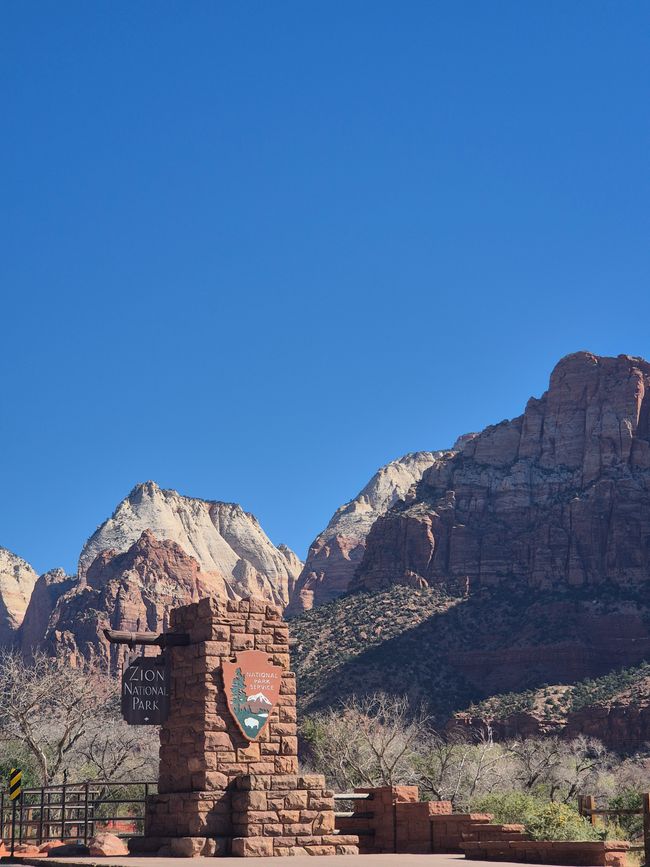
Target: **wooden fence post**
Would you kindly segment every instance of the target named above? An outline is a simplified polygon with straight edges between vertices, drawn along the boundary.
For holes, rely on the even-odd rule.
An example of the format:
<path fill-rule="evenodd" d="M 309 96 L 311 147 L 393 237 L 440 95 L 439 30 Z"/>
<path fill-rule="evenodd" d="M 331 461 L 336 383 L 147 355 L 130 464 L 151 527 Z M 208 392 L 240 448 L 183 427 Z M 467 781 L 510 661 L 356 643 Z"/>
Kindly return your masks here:
<path fill-rule="evenodd" d="M 593 827 L 596 823 L 596 817 L 593 811 L 595 811 L 596 807 L 595 797 L 592 795 L 584 796 L 584 809 L 590 823 L 591 823 Z"/>
<path fill-rule="evenodd" d="M 650 864 L 650 793 L 643 793 L 643 834 L 645 858 L 645 863 L 646 865 Z"/>

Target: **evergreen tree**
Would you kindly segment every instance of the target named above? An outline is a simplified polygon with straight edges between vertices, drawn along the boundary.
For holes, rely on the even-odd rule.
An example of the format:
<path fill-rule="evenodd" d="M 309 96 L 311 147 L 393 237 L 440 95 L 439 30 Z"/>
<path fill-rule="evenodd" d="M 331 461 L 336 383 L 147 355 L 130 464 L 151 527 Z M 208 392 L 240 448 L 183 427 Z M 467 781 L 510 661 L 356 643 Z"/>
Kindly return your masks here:
<path fill-rule="evenodd" d="M 231 696 L 233 708 L 237 714 L 243 712 L 247 699 L 245 687 L 245 679 L 240 667 L 238 667 L 234 676 L 231 688 Z"/>

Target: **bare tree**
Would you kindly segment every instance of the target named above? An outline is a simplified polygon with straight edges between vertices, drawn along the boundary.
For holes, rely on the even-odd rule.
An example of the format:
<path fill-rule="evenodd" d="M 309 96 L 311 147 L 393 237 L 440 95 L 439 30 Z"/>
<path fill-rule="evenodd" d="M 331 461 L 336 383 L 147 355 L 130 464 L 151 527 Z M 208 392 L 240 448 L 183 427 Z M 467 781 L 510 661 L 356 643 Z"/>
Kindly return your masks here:
<path fill-rule="evenodd" d="M 432 734 L 416 763 L 416 767 L 419 773 L 421 787 L 436 800 L 449 800 L 454 807 L 467 807 L 475 796 L 492 791 L 502 780 L 502 770 L 507 760 L 507 755 L 501 746 L 494 743 L 490 731 L 485 731 L 470 739 L 465 733 L 453 732 L 444 735 Z"/>
<path fill-rule="evenodd" d="M 532 791 L 553 777 L 561 765 L 564 755 L 563 744 L 558 737 L 548 737 L 546 738 L 518 738 L 509 742 L 507 746 L 507 750 L 514 760 L 513 769 L 512 788 L 527 791 Z"/>
<path fill-rule="evenodd" d="M 0 737 L 5 741 L 18 741 L 33 757 L 43 785 L 50 784 L 65 770 L 76 746 L 81 740 L 94 716 L 102 712 L 111 693 L 115 688 L 114 683 L 97 671 L 70 667 L 60 659 L 53 659 L 40 652 L 35 653 L 31 663 L 26 663 L 21 655 L 14 651 L 0 650 Z"/>
<path fill-rule="evenodd" d="M 158 729 L 153 727 L 131 727 L 116 716 L 97 718 L 89 725 L 76 750 L 87 766 L 93 778 L 108 782 L 132 782 L 138 779 L 149 780 L 157 777 L 157 765 L 159 740 Z"/>
<path fill-rule="evenodd" d="M 415 783 L 418 777 L 415 762 L 418 742 L 427 735 L 428 717 L 422 709 L 414 714 L 406 698 L 389 696 L 383 693 L 377 693 L 360 701 L 353 697 L 336 710 L 331 710 L 312 719 L 306 735 L 310 741 L 315 764 L 337 788 Z"/>
<path fill-rule="evenodd" d="M 597 787 L 599 778 L 611 764 L 611 757 L 601 742 L 595 739 L 581 736 L 571 741 L 564 741 L 556 737 L 517 739 L 507 745 L 508 752 L 514 760 L 512 777 L 517 787 L 527 791 L 540 790 L 546 792 L 551 800 L 569 802 L 574 800 L 580 792 Z"/>
<path fill-rule="evenodd" d="M 596 739 L 581 735 L 571 741 L 565 742 L 561 754 L 561 761 L 549 780 L 549 795 L 552 800 L 562 800 L 566 803 L 574 801 L 578 795 L 587 791 L 597 791 L 600 787 L 600 780 L 603 774 L 607 772 L 612 764 L 612 758 L 603 744 Z"/>

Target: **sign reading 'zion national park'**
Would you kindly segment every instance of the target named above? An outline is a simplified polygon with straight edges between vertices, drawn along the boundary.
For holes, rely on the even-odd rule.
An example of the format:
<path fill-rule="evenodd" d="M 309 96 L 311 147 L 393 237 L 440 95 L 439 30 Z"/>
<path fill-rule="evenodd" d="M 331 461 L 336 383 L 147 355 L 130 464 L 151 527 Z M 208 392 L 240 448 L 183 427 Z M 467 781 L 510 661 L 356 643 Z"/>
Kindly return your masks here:
<path fill-rule="evenodd" d="M 260 651 L 248 650 L 236 654 L 236 662 L 223 661 L 224 683 L 228 705 L 231 713 L 242 733 L 249 740 L 255 740 L 267 723 L 270 714 L 279 699 L 282 668 L 268 662 L 268 653 Z"/>
<path fill-rule="evenodd" d="M 169 712 L 169 668 L 166 663 L 166 658 L 162 655 L 155 657 L 135 657 L 124 670 L 122 678 L 121 708 L 124 719 L 131 725 L 158 725 L 166 720 Z"/>

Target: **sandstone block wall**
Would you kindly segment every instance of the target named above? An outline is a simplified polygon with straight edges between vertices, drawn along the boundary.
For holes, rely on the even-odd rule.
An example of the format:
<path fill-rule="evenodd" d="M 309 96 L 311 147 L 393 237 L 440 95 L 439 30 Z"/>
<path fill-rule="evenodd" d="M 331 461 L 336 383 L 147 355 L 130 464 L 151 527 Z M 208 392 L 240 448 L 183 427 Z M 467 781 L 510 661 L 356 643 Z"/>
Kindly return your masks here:
<path fill-rule="evenodd" d="M 435 840 L 435 833 L 438 828 L 448 828 L 448 820 L 453 821 L 456 817 L 451 815 L 452 807 L 450 801 L 433 802 L 396 803 L 395 807 L 396 815 L 396 839 L 397 851 L 411 853 L 426 853 L 447 851 L 435 845 L 440 840 Z"/>
<path fill-rule="evenodd" d="M 468 859 L 565 865 L 595 865 L 599 867 L 626 867 L 626 854 L 630 844 L 618 841 L 591 842 L 531 841 L 520 824 L 493 824 L 490 814 L 474 813 L 453 813 L 450 801 L 420 802 L 417 786 L 395 786 L 373 788 L 355 789 L 355 793 L 369 793 L 370 799 L 355 802 L 353 817 L 337 817 L 336 826 L 344 833 L 359 832 L 359 848 L 362 854 L 397 853 L 464 853 Z"/>
<path fill-rule="evenodd" d="M 237 779 L 233 796 L 233 833 L 236 839 L 232 854 L 251 855 L 293 855 L 302 854 L 319 855 L 356 854 L 357 837 L 335 833 L 333 792 L 324 788 L 324 778 L 320 775 L 311 774 L 300 776 L 244 776 Z"/>
<path fill-rule="evenodd" d="M 404 850 L 398 847 L 398 821 L 397 807 L 418 807 L 419 791 L 417 786 L 384 786 L 372 788 L 355 788 L 355 793 L 369 795 L 369 799 L 354 801 L 353 816 L 336 819 L 336 827 L 344 834 L 359 833 L 359 851 L 363 854 L 373 854 L 390 853 Z M 440 809 L 451 812 L 451 804 L 447 802 L 438 802 Z"/>

